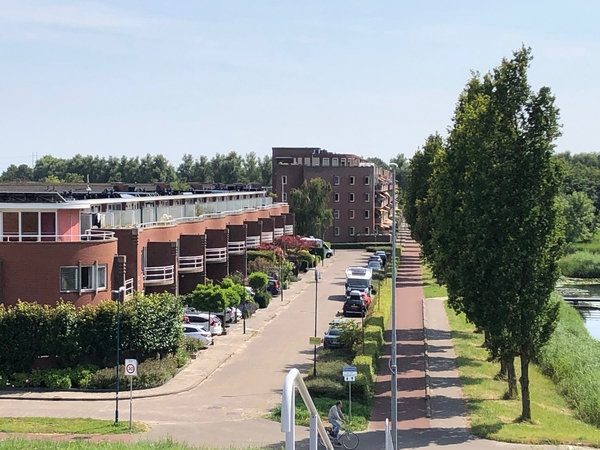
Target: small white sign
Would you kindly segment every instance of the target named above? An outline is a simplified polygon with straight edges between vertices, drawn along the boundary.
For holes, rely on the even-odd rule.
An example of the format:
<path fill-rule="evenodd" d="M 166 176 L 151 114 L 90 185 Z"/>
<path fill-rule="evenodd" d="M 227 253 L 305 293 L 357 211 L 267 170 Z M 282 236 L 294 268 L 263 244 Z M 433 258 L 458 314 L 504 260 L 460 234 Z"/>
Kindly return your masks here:
<path fill-rule="evenodd" d="M 355 381 L 355 379 L 357 375 L 357 370 L 356 366 L 343 366 L 342 372 L 343 378 L 344 376 L 345 381 Z"/>
<path fill-rule="evenodd" d="M 344 376 L 344 381 L 349 382 L 354 382 L 355 380 L 355 376 Z"/>
<path fill-rule="evenodd" d="M 137 373 L 138 363 L 136 359 L 126 359 L 125 362 L 125 375 L 130 376 L 135 376 L 139 375 Z"/>

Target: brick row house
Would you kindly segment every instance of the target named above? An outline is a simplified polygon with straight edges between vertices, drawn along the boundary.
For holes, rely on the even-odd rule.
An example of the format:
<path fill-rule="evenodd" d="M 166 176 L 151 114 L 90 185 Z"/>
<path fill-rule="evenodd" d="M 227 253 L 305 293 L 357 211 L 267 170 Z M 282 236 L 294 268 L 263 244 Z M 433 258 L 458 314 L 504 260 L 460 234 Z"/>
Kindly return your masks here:
<path fill-rule="evenodd" d="M 333 224 L 324 236 L 327 241 L 338 243 L 376 241 L 390 242 L 390 229 L 392 222 L 392 173 L 356 155 L 335 153 L 319 148 L 299 148 L 273 147 L 272 152 L 272 164 L 273 172 L 272 190 L 277 195 L 276 200 L 280 202 L 287 202 L 288 196 L 292 189 L 299 188 L 303 182 L 316 178 L 322 178 L 332 186 L 332 194 L 329 200 L 329 205 L 333 212 Z"/>
<path fill-rule="evenodd" d="M 284 235 L 294 235 L 293 217 L 285 203 L 274 201 L 263 188 L 239 185 L 222 187 L 206 186 L 183 193 L 173 193 L 158 186 L 84 185 L 55 186 L 54 190 L 41 183 L 0 184 L 0 303 L 11 306 L 19 300 L 52 305 L 60 298 L 79 306 L 98 303 L 105 299 L 115 298 L 115 292 L 124 285 L 128 296 L 135 290 L 146 293 L 169 291 L 174 294 L 186 294 L 208 279 L 219 281 L 225 276 L 238 272 L 246 276 L 246 251 Z"/>

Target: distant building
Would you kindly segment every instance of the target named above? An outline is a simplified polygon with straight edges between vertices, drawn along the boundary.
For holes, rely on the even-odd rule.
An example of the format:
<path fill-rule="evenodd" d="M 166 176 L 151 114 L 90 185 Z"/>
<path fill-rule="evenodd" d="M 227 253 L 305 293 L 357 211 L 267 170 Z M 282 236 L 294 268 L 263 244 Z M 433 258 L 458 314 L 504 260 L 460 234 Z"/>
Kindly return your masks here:
<path fill-rule="evenodd" d="M 332 226 L 325 234 L 325 240 L 338 243 L 345 242 L 390 241 L 392 180 L 391 172 L 352 154 L 332 153 L 320 148 L 296 148 L 274 147 L 272 151 L 272 171 L 273 175 L 272 188 L 278 202 L 287 202 L 290 191 L 300 187 L 304 181 L 308 181 L 314 178 L 321 178 L 331 184 L 333 191 L 328 203 L 333 211 L 334 220 Z"/>
<path fill-rule="evenodd" d="M 223 186 L 191 184 L 194 189 L 184 192 L 173 192 L 167 184 L 94 184 L 0 183 L 0 303 L 11 306 L 19 300 L 53 305 L 60 298 L 79 306 L 98 303 L 105 299 L 115 298 L 115 292 L 124 285 L 128 296 L 135 290 L 147 293 L 168 291 L 174 294 L 190 293 L 197 285 L 208 279 L 216 281 L 236 272 L 246 275 L 246 251 L 281 236 L 294 234 L 293 216 L 285 203 L 276 203 L 260 186 L 239 184 Z"/>

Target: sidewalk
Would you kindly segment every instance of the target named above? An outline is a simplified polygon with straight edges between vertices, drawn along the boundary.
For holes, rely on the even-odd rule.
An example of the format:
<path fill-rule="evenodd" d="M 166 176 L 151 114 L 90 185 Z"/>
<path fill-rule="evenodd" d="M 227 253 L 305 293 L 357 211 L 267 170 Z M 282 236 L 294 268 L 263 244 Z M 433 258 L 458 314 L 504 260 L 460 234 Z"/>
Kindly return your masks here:
<path fill-rule="evenodd" d="M 291 284 L 289 289 L 283 291 L 283 302 L 281 296 L 273 297 L 267 309 L 259 309 L 251 318 L 246 320 L 246 334 L 243 333 L 243 321 L 228 326 L 226 335 L 214 337 L 215 344 L 202 351 L 197 359 L 191 361 L 174 377 L 160 387 L 138 390 L 134 390 L 132 395 L 133 399 L 168 396 L 190 391 L 199 385 L 208 378 L 224 363 L 240 350 L 245 343 L 257 335 L 272 320 L 312 283 L 314 279 L 314 273 L 311 271 L 301 274 L 298 281 Z M 86 391 L 80 390 L 32 391 L 0 390 L 0 399 L 25 400 L 82 401 L 115 401 L 115 391 Z M 119 399 L 128 399 L 130 395 L 128 385 L 120 386 Z M 325 259 L 317 269 L 325 271 L 332 263 L 332 259 Z"/>

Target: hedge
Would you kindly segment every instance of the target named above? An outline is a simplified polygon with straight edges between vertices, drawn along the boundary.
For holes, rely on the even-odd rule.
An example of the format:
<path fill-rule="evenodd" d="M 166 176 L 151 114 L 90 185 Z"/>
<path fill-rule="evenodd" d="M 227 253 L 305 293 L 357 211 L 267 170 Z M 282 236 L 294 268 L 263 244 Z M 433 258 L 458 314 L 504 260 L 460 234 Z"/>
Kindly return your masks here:
<path fill-rule="evenodd" d="M 274 251 L 272 250 L 247 250 L 246 257 L 247 255 L 247 261 L 252 261 L 259 257 L 264 258 L 268 260 L 273 263 L 277 262 L 276 261 L 276 256 Z"/>

